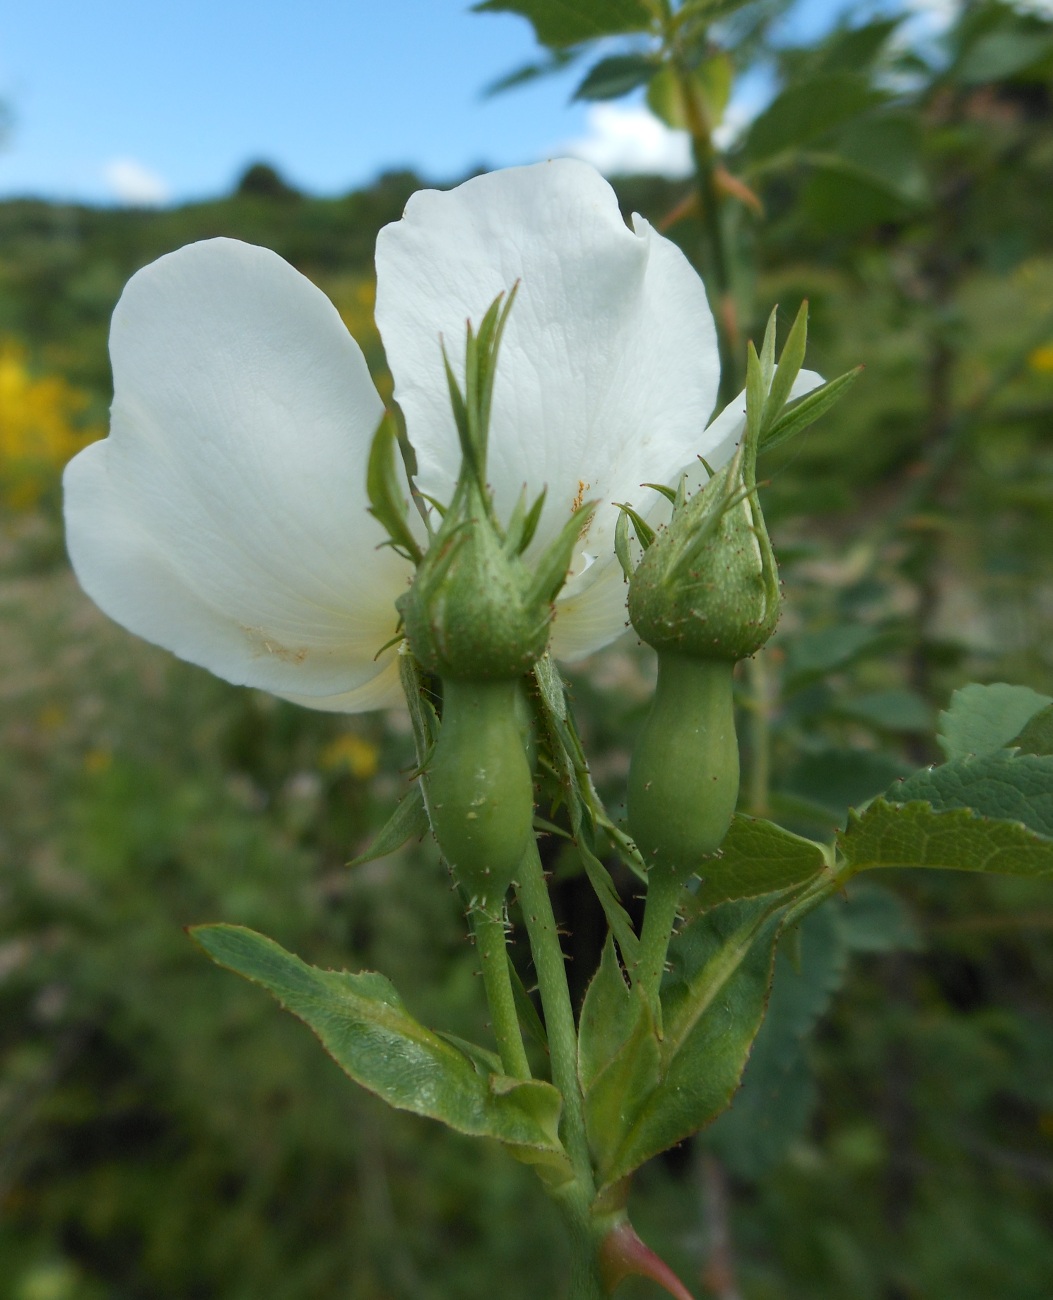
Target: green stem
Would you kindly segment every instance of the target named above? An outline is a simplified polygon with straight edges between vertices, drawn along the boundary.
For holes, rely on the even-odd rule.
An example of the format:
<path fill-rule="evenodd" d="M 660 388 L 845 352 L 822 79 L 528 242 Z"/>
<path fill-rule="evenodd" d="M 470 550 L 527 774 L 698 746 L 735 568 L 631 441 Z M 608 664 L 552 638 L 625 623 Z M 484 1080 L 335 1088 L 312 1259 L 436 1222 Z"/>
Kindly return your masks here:
<path fill-rule="evenodd" d="M 723 405 L 732 400 L 741 387 L 741 353 L 738 314 L 732 290 L 729 252 L 721 219 L 721 201 L 716 182 L 716 159 L 707 109 L 691 69 L 678 59 L 674 63 L 682 105 L 690 136 L 699 199 L 704 251 L 703 259 L 715 298 L 715 319 L 721 367 L 721 380 L 718 404 Z"/>
<path fill-rule="evenodd" d="M 598 1238 L 592 1220 L 588 1200 L 576 1189 L 572 1195 L 559 1199 L 571 1245 L 571 1256 L 568 1292 L 568 1300 L 605 1300 L 608 1293 L 603 1283 L 599 1267 L 598 1248 Z"/>
<path fill-rule="evenodd" d="M 562 1136 L 573 1166 L 580 1192 L 590 1204 L 596 1191 L 585 1125 L 584 1110 L 577 1069 L 577 1035 L 563 955 L 536 842 L 532 841 L 528 846 L 519 869 L 517 892 L 527 929 L 537 976 L 550 1052 L 552 1081 L 563 1097 Z"/>
<path fill-rule="evenodd" d="M 482 967 L 483 980 L 490 1011 L 492 1029 L 496 1040 L 503 1068 L 506 1074 L 516 1079 L 530 1079 L 531 1072 L 525 1051 L 512 988 L 505 941 L 504 915 L 496 915 L 477 907 L 469 914 Z"/>
<path fill-rule="evenodd" d="M 678 878 L 656 871 L 651 874 L 648 886 L 641 936 L 638 979 L 650 1002 L 656 1025 L 661 1031 L 661 1022 L 659 992 L 681 893 L 681 885 Z"/>

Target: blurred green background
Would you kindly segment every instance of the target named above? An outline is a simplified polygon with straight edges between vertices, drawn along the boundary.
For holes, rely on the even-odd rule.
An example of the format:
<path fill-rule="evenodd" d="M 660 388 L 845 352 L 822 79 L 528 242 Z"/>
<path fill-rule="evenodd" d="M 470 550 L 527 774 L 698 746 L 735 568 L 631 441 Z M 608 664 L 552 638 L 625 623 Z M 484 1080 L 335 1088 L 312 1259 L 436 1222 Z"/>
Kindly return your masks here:
<path fill-rule="evenodd" d="M 385 1108 L 347 1083 L 304 1028 L 200 955 L 181 927 L 216 919 L 255 926 L 317 964 L 383 969 L 423 1021 L 473 1038 L 486 1033 L 484 1004 L 459 905 L 429 843 L 348 870 L 405 789 L 413 748 L 400 715 L 317 715 L 213 679 L 113 627 L 76 588 L 63 554 L 58 477 L 66 458 L 106 428 L 108 319 L 125 280 L 144 263 L 191 240 L 229 234 L 274 248 L 330 294 L 388 393 L 372 312 L 374 238 L 423 180 L 398 171 L 337 200 L 300 195 L 262 162 L 224 199 L 149 213 L 9 200 L 0 212 L 0 1300 L 282 1300 L 531 1297 L 559 1292 L 560 1228 L 529 1172 L 488 1148 Z M 745 806 L 819 839 L 898 776 L 940 756 L 931 738 L 937 712 L 964 682 L 1007 680 L 1049 692 L 1053 632 L 1053 21 L 998 3 L 970 4 L 939 52 L 905 45 L 892 22 L 857 24 L 809 50 L 765 51 L 760 25 L 738 58 L 775 58 L 780 95 L 725 159 L 753 193 L 734 210 L 746 335 L 757 338 L 774 303 L 787 326 L 804 297 L 811 303 L 810 365 L 830 377 L 862 361 L 867 370 L 843 406 L 765 462 L 765 507 L 782 561 L 787 603 L 783 626 L 748 684 L 764 715 L 744 717 Z M 1053 895 L 1030 881 L 901 873 L 822 912 L 779 968 L 764 1076 L 708 1134 L 643 1171 L 632 1201 L 636 1225 L 701 1295 L 750 1300 L 1039 1300 L 1053 1291 Z M 649 658 L 627 639 L 570 674 L 596 781 L 616 812 L 653 672 Z M 603 923 L 571 864 L 550 855 L 579 992 L 594 964 Z M 625 210 L 642 212 L 693 254 L 688 183 L 633 176 L 615 182 Z"/>

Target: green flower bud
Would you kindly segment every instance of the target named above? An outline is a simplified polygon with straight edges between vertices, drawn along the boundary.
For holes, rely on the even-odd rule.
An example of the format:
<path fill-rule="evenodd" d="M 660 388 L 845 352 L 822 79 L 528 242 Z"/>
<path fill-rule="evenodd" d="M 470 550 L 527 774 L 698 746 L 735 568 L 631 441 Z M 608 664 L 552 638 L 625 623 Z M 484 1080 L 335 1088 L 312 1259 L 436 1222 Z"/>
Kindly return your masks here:
<path fill-rule="evenodd" d="M 397 602 L 407 643 L 422 669 L 443 679 L 443 707 L 438 737 L 422 771 L 429 818 L 443 856 L 474 907 L 496 913 L 532 834 L 534 801 L 529 729 L 523 720 L 522 679 L 545 651 L 555 599 L 567 575 L 572 549 L 592 509 L 592 503 L 575 511 L 532 568 L 522 560 L 541 519 L 544 493 L 528 508 L 524 494 L 506 525 L 498 521 L 485 475 L 488 430 L 498 346 L 515 291 L 503 306 L 501 296 L 493 303 L 476 332 L 468 326 L 464 391 L 446 361 L 447 383 L 463 456 L 455 493 L 423 555 L 400 517 L 390 465 L 392 434 L 378 433 L 371 504 L 378 517 L 388 520 L 392 542 L 418 563 L 413 583 Z"/>
<path fill-rule="evenodd" d="M 677 495 L 669 525 L 655 534 L 630 580 L 628 600 L 629 619 L 640 637 L 655 648 L 704 659 L 734 662 L 754 654 L 774 633 L 780 610 L 780 592 L 776 563 L 756 495 L 756 485 L 749 445 L 745 441 L 730 463 L 711 477 L 701 490 L 689 498 L 683 488 Z"/>
<path fill-rule="evenodd" d="M 469 323 L 463 393 L 446 360 L 447 380 L 462 453 L 461 470 L 451 503 L 418 566 L 412 586 L 397 602 L 408 642 L 422 667 L 446 680 L 495 681 L 523 676 L 545 651 L 555 598 L 565 580 L 574 545 L 594 506 L 592 502 L 577 508 L 531 570 L 521 557 L 535 535 L 544 503 L 543 492 L 528 510 L 522 496 L 506 526 L 497 519 L 485 474 L 490 412 L 500 338 L 515 296 L 514 289 L 502 307 L 502 295 L 491 305 L 476 334 Z"/>
<path fill-rule="evenodd" d="M 537 590 L 531 573 L 518 553 L 510 550 L 490 518 L 487 505 L 474 482 L 462 484 L 414 578 L 412 586 L 397 602 L 408 641 L 423 668 L 447 680 L 489 681 L 521 677 L 545 651 L 551 617 L 551 593 Z"/>

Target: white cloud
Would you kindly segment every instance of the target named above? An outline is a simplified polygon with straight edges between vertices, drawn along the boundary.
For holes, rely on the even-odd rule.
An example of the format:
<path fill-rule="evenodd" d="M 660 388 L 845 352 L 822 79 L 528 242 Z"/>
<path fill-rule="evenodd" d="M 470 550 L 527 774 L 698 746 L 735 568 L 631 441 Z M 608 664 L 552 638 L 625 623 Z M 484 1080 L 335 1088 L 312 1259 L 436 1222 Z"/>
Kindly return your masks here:
<path fill-rule="evenodd" d="M 930 24 L 933 29 L 941 31 L 949 27 L 956 18 L 960 6 L 957 0 L 907 0 L 907 9 L 921 16 Z"/>
<path fill-rule="evenodd" d="M 114 197 L 126 206 L 149 207 L 164 205 L 170 198 L 170 189 L 166 181 L 156 173 L 134 159 L 128 158 L 115 158 L 106 163 L 102 169 L 103 179 Z"/>
<path fill-rule="evenodd" d="M 564 143 L 553 151 L 556 155 L 577 157 L 591 163 L 601 172 L 608 175 L 642 173 L 681 177 L 688 175 L 692 168 L 689 138 L 686 132 L 670 130 L 645 107 L 599 103 L 587 108 L 586 135 Z"/>

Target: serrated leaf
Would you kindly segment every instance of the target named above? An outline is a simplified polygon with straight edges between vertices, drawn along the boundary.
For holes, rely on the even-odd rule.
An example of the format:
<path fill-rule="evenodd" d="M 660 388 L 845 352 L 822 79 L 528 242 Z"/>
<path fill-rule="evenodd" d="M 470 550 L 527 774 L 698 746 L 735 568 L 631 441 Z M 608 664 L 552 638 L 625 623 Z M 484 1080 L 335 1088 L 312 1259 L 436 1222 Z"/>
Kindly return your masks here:
<path fill-rule="evenodd" d="M 652 23 L 652 13 L 643 0 L 483 0 L 473 6 L 473 12 L 505 12 L 517 14 L 529 20 L 533 26 L 539 43 L 551 47 L 564 47 L 605 36 L 648 30 Z"/>
<path fill-rule="evenodd" d="M 727 1111 L 718 1117 L 706 1136 L 706 1144 L 714 1149 L 734 1175 L 757 1180 L 777 1163 L 793 1140 L 804 1130 L 815 1104 L 816 1090 L 806 1054 L 806 1040 L 843 981 L 848 953 L 835 918 L 838 903 L 829 903 L 806 918 L 794 935 L 798 937 L 792 955 L 783 942 L 775 960 L 771 993 L 765 1017 L 752 1048 L 740 1088 Z"/>
<path fill-rule="evenodd" d="M 568 1164 L 557 1135 L 562 1099 L 554 1086 L 537 1080 L 521 1081 L 480 1073 L 477 1063 L 410 1016 L 390 982 L 377 974 L 324 971 L 310 966 L 265 936 L 239 926 L 215 925 L 194 927 L 189 933 L 214 961 L 269 990 L 284 1007 L 310 1027 L 337 1064 L 356 1082 L 398 1109 L 437 1119 L 459 1132 L 496 1139 L 528 1158 L 539 1158 L 560 1169 Z"/>
<path fill-rule="evenodd" d="M 939 713 L 937 741 L 948 759 L 985 754 L 1009 747 L 1021 731 L 1039 712 L 1053 704 L 1053 698 L 1038 693 L 1027 687 L 1002 683 L 987 685 L 971 684 L 954 692 L 947 710 Z"/>
<path fill-rule="evenodd" d="M 383 857 L 395 851 L 412 838 L 421 838 L 429 829 L 430 825 L 424 801 L 423 791 L 419 781 L 415 781 L 408 792 L 397 805 L 388 821 L 372 842 L 368 850 L 350 861 L 347 866 L 356 867 Z"/>
<path fill-rule="evenodd" d="M 823 870 L 827 862 L 822 846 L 763 819 L 735 814 L 718 855 L 700 868 L 701 886 L 687 907 L 694 910 L 710 907 L 729 900 L 756 897 L 802 883 Z"/>
<path fill-rule="evenodd" d="M 576 100 L 602 101 L 620 97 L 647 83 L 654 74 L 657 66 L 651 58 L 644 55 L 629 54 L 612 56 L 602 59 L 590 68 L 576 89 L 572 98 Z"/>
<path fill-rule="evenodd" d="M 1053 704 L 1033 716 L 1019 734 L 1012 739 L 1008 747 L 1026 754 L 1049 755 L 1053 754 Z"/>
<path fill-rule="evenodd" d="M 862 814 L 851 812 L 846 829 L 837 835 L 838 848 L 852 872 L 877 868 L 917 867 L 987 872 L 998 874 L 1041 876 L 1053 873 L 1053 841 L 1019 823 L 990 819 L 965 808 L 936 811 L 929 804 L 921 801 L 901 804 L 878 798 Z"/>
<path fill-rule="evenodd" d="M 934 810 L 968 809 L 981 816 L 1007 821 L 1020 822 L 1042 835 L 1053 838 L 1053 757 L 1019 754 L 1001 750 L 982 755 L 953 759 L 940 766 L 917 772 L 889 790 L 885 796 L 890 802 L 905 803 L 921 800 L 931 804 Z"/>
<path fill-rule="evenodd" d="M 637 1112 L 605 1173 L 607 1185 L 619 1181 L 653 1156 L 697 1132 L 725 1108 L 739 1082 L 752 1043 L 764 1013 L 783 905 L 768 899 L 729 903 L 715 908 L 677 934 L 670 950 L 672 970 L 662 989 L 662 1078 Z"/>

